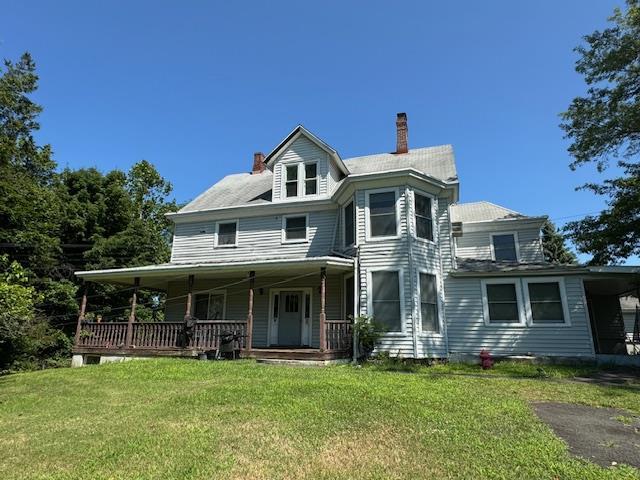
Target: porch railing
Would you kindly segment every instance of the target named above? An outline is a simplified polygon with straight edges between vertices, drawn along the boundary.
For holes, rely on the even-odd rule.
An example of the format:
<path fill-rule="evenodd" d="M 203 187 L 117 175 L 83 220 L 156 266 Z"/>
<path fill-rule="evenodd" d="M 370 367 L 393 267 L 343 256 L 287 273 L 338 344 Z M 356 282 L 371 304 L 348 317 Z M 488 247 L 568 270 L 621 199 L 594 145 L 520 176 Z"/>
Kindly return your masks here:
<path fill-rule="evenodd" d="M 353 323 L 349 320 L 325 320 L 325 341 L 326 343 L 325 350 L 330 351 L 348 351 L 352 349 L 353 336 Z"/>
<path fill-rule="evenodd" d="M 184 348 L 202 350 L 211 350 L 219 348 L 221 335 L 228 332 L 232 332 L 239 336 L 239 345 L 241 349 L 245 347 L 246 331 L 246 321 L 236 321 L 219 320 L 214 321 L 200 321 L 196 322 L 190 334 L 185 337 L 184 322 L 164 322 L 142 323 L 137 322 L 132 324 L 132 345 L 126 346 L 127 322 L 107 322 L 101 323 L 87 322 L 83 323 L 77 343 L 78 347 L 114 348 L 167 349 L 167 350 Z"/>

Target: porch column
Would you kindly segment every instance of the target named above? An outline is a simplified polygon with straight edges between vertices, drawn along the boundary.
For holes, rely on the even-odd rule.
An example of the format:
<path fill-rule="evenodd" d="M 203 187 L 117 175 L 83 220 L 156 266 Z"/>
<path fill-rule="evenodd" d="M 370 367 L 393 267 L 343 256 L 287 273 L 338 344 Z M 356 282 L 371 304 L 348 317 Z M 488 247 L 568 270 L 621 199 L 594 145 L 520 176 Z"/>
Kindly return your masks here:
<path fill-rule="evenodd" d="M 79 345 L 78 344 L 80 337 L 82 326 L 83 321 L 84 323 L 86 310 L 87 302 L 87 298 L 88 286 L 86 282 L 83 282 L 83 292 L 82 296 L 77 324 L 77 327 L 75 335 L 75 345 Z"/>
<path fill-rule="evenodd" d="M 195 276 L 193 274 L 188 276 L 188 289 L 186 299 L 186 306 L 184 319 L 186 320 L 190 318 L 192 314 L 191 310 L 192 302 L 193 285 L 194 285 Z"/>
<path fill-rule="evenodd" d="M 320 350 L 323 351 L 326 349 L 326 329 L 325 325 L 326 319 L 326 312 L 325 314 L 326 306 L 326 267 L 321 267 L 320 284 L 320 303 L 319 326 L 320 330 L 319 332 Z"/>
<path fill-rule="evenodd" d="M 129 347 L 132 345 L 133 327 L 133 323 L 135 320 L 135 314 L 137 302 L 137 296 L 138 290 L 140 283 L 140 278 L 135 276 L 134 283 L 134 288 L 131 301 L 131 311 L 129 317 L 127 326 L 126 339 L 126 346 Z"/>
<path fill-rule="evenodd" d="M 247 323 L 246 327 L 247 331 L 246 343 L 245 348 L 250 351 L 252 347 L 253 325 L 253 311 L 254 297 L 255 275 L 255 271 L 249 271 L 249 288 Z"/>

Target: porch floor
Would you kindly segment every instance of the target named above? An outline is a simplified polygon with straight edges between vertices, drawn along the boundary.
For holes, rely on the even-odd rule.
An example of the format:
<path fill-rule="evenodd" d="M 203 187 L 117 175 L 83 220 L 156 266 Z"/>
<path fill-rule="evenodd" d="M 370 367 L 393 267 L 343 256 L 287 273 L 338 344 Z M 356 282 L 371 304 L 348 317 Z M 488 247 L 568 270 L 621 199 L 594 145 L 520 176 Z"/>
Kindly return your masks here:
<path fill-rule="evenodd" d="M 268 360 L 272 359 L 283 360 L 330 360 L 350 358 L 350 351 L 322 351 L 316 348 L 307 348 L 303 347 L 297 348 L 276 347 L 258 348 L 254 347 L 251 351 L 242 353 L 244 357 L 253 358 L 257 360 Z"/>

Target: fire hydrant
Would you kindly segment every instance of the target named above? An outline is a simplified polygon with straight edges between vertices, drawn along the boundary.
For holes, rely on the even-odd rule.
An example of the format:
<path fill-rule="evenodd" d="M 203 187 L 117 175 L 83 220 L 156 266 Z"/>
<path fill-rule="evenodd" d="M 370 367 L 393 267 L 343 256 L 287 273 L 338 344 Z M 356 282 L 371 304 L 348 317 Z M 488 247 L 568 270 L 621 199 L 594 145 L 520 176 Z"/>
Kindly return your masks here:
<path fill-rule="evenodd" d="M 492 368 L 493 364 L 493 360 L 491 355 L 489 351 L 485 349 L 482 349 L 479 356 L 480 358 L 482 369 L 488 369 Z"/>

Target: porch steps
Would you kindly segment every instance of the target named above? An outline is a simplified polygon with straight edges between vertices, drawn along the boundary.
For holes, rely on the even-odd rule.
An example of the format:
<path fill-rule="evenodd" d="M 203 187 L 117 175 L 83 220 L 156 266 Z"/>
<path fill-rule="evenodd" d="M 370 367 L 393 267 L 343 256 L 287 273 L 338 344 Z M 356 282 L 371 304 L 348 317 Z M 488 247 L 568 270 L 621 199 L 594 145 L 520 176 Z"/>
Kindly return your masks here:
<path fill-rule="evenodd" d="M 339 360 L 350 359 L 350 352 L 346 351 L 320 351 L 319 349 L 303 348 L 253 348 L 250 352 L 246 352 L 245 357 L 252 358 L 259 362 L 270 363 L 299 362 L 323 362 Z"/>

